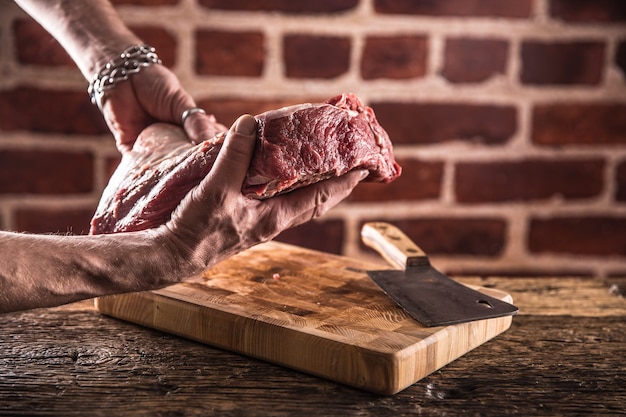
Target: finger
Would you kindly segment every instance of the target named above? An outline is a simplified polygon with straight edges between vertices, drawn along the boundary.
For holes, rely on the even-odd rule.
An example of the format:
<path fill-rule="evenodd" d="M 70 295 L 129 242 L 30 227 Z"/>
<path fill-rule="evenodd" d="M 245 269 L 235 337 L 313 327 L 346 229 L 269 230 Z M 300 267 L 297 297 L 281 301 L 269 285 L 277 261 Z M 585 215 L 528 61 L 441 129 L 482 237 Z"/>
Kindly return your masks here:
<path fill-rule="evenodd" d="M 290 223 L 285 228 L 292 227 L 316 218 L 320 216 L 349 196 L 352 191 L 357 184 L 368 176 L 368 170 L 360 170 L 350 172 L 340 177 L 319 182 L 283 195 L 266 200 L 265 201 L 272 204 L 276 204 L 283 213 L 276 213 L 277 216 L 282 216 L 286 219 L 292 219 Z"/>
<path fill-rule="evenodd" d="M 212 169 L 207 179 L 209 181 L 217 181 L 221 183 L 223 187 L 236 187 L 239 193 L 245 177 L 255 148 L 257 123 L 255 118 L 249 115 L 243 115 L 235 122 L 227 134 L 223 145 Z"/>
<path fill-rule="evenodd" d="M 233 209 L 227 200 L 232 196 L 242 196 L 241 191 L 242 184 L 247 171 L 253 153 L 256 140 L 256 121 L 252 116 L 246 115 L 240 117 L 233 125 L 227 135 L 216 159 L 209 172 L 196 187 L 194 187 L 172 214 L 172 221 L 169 228 L 178 228 L 182 225 L 192 224 L 197 228 L 212 216 L 207 216 L 207 211 L 216 212 L 227 211 Z"/>
<path fill-rule="evenodd" d="M 205 139 L 211 139 L 215 134 L 211 126 L 216 123 L 214 118 L 205 116 L 203 110 L 198 108 L 192 96 L 183 89 L 177 77 L 170 70 L 163 66 L 150 66 L 133 78 L 138 90 L 145 93 L 138 96 L 144 109 L 158 120 L 173 123 L 182 126 L 193 144 L 198 143 Z M 183 115 L 190 109 L 198 110 L 203 113 L 194 113 L 183 119 Z"/>
<path fill-rule="evenodd" d="M 359 182 L 368 176 L 369 172 L 365 170 L 360 170 L 348 173 L 342 176 L 318 183 L 316 192 L 315 205 L 308 212 L 304 213 L 305 218 L 313 219 L 319 217 L 348 197 Z"/>
<path fill-rule="evenodd" d="M 191 114 L 184 120 L 183 127 L 187 135 L 192 143 L 195 144 L 199 143 L 205 140 L 211 139 L 219 133 L 228 130 L 224 126 L 218 123 L 213 115 L 208 115 L 202 112 L 196 112 Z"/>
<path fill-rule="evenodd" d="M 103 99 L 102 112 L 105 120 L 108 126 L 115 138 L 118 149 L 122 152 L 130 150 L 138 136 L 145 127 L 149 125 L 150 119 L 143 111 L 137 111 L 137 99 L 134 91 L 132 87 L 129 83 L 122 83 L 112 91 L 106 94 Z"/>

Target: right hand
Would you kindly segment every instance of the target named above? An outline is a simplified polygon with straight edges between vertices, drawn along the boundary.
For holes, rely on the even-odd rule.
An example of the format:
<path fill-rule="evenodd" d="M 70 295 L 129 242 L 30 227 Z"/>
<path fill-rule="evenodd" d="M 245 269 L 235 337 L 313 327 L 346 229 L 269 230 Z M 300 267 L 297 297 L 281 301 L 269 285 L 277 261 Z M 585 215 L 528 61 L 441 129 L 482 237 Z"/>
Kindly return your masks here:
<path fill-rule="evenodd" d="M 184 111 L 196 106 L 195 101 L 182 87 L 177 77 L 169 69 L 162 65 L 151 65 L 130 77 L 105 94 L 102 109 L 105 120 L 116 140 L 116 145 L 122 154 L 131 150 L 136 139 L 142 131 L 155 122 L 166 122 L 181 125 L 181 117 Z M 217 122 L 214 116 L 194 113 L 182 127 L 193 144 L 212 138 L 217 134 L 227 129 Z"/>
<path fill-rule="evenodd" d="M 195 274 L 236 253 L 271 239 L 284 230 L 320 216 L 348 196 L 356 185 L 368 175 L 367 171 L 354 171 L 337 178 L 327 180 L 281 195 L 264 200 L 251 199 L 242 194 L 241 189 L 255 146 L 256 121 L 251 115 L 240 116 L 229 131 L 219 155 L 209 174 L 186 196 L 172 215 L 171 219 L 162 229 L 179 261 L 186 264 L 190 269 L 188 273 Z"/>

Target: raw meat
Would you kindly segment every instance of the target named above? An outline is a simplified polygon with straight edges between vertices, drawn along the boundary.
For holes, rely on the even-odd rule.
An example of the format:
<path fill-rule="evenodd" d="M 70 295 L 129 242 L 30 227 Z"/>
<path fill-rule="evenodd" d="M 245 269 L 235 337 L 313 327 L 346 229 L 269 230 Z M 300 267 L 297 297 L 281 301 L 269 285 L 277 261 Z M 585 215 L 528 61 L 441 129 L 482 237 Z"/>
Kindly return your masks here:
<path fill-rule="evenodd" d="M 333 98 L 322 104 L 309 104 L 293 106 L 264 113 L 256 117 L 259 123 L 259 139 L 243 189 L 244 194 L 253 197 L 265 198 L 328 178 L 342 175 L 356 168 L 368 169 L 371 173 L 366 180 L 388 182 L 400 175 L 401 169 L 394 160 L 391 142 L 387 134 L 378 123 L 371 108 L 365 107 L 354 94 L 345 94 Z"/>
<path fill-rule="evenodd" d="M 391 142 L 387 134 L 377 122 L 371 108 L 363 106 L 357 97 L 351 94 L 343 94 L 320 104 L 304 104 L 271 111 L 255 116 L 258 122 L 257 143 L 250 167 L 242 188 L 244 194 L 253 198 L 268 198 L 328 178 L 342 175 L 353 169 L 368 169 L 370 173 L 366 180 L 388 182 L 400 175 L 401 169 L 394 160 Z M 131 151 L 125 154 L 105 190 L 91 223 L 91 234 L 99 234 L 141 230 L 158 226 L 168 221 L 172 212 L 185 195 L 206 176 L 211 169 L 223 142 L 223 131 L 213 139 L 194 146 L 187 139 L 181 128 L 165 124 L 154 124 L 142 132 Z"/>
<path fill-rule="evenodd" d="M 190 143 L 181 128 L 172 125 L 159 123 L 150 126 L 140 134 L 131 152 L 124 154 L 120 163 L 105 189 L 91 223 L 90 234 L 99 234 L 141 230 L 159 226 L 169 220 L 172 212 L 185 195 L 204 178 L 213 166 L 221 145 L 219 141 L 206 141 L 194 146 Z"/>

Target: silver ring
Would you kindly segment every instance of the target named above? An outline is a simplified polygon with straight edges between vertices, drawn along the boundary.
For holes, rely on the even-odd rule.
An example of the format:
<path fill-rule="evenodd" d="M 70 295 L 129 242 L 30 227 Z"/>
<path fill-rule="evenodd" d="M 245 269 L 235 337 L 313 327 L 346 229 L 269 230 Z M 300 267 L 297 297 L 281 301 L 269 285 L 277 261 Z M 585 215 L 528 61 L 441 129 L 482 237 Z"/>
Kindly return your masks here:
<path fill-rule="evenodd" d="M 182 114 L 181 120 L 181 124 L 184 126 L 186 119 L 191 115 L 195 113 L 200 113 L 206 115 L 206 112 L 201 108 L 197 107 L 193 107 L 184 111 Z"/>

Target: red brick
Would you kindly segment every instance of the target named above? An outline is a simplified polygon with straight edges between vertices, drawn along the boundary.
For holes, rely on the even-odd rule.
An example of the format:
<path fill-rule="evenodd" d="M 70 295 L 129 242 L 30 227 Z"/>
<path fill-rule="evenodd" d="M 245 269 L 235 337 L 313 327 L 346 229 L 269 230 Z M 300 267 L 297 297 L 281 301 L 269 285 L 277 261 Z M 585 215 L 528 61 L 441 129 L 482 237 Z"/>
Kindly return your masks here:
<path fill-rule="evenodd" d="M 374 7 L 376 12 L 388 14 L 409 14 L 435 16 L 452 16 L 485 17 L 524 18 L 530 17 L 533 6 L 533 0 L 511 0 L 507 1 L 495 0 L 439 0 L 435 1 L 429 0 L 374 0 Z"/>
<path fill-rule="evenodd" d="M 419 219 L 393 220 L 387 222 L 395 225 L 399 228 L 429 255 L 448 255 L 497 256 L 502 253 L 505 245 L 507 224 L 504 220 L 497 218 L 457 218 L 436 217 Z M 382 219 L 375 219 L 371 221 L 386 221 Z"/>
<path fill-rule="evenodd" d="M 121 160 L 121 154 L 120 156 L 114 157 L 110 157 L 105 159 L 105 176 L 107 179 L 111 177 L 118 166 Z"/>
<path fill-rule="evenodd" d="M 326 36 L 288 35 L 283 40 L 283 46 L 285 73 L 288 78 L 333 78 L 341 75 L 348 71 L 349 67 L 351 44 L 349 38 L 344 37 Z"/>
<path fill-rule="evenodd" d="M 49 132 L 69 134 L 86 134 L 90 135 L 110 133 L 99 110 L 92 105 L 86 92 L 62 91 L 48 90 L 31 87 L 19 87 L 11 90 L 0 91 L 0 129 L 9 131 L 22 130 L 41 132 Z"/>
<path fill-rule="evenodd" d="M 442 74 L 445 78 L 454 83 L 476 83 L 485 81 L 497 74 L 504 74 L 506 71 L 509 45 L 507 41 L 494 39 L 453 38 L 445 40 L 444 65 Z"/>
<path fill-rule="evenodd" d="M 13 24 L 13 30 L 15 43 L 14 48 L 16 52 L 18 62 L 26 65 L 51 66 L 72 67 L 79 71 L 70 57 L 56 40 L 44 29 L 35 21 L 28 19 L 16 19 Z"/>
<path fill-rule="evenodd" d="M 549 43 L 540 41 L 524 41 L 521 47 L 521 55 L 522 65 L 520 78 L 522 83 L 536 85 L 596 85 L 601 82 L 604 68 L 606 44 L 602 42 L 586 41 Z"/>
<path fill-rule="evenodd" d="M 618 45 L 616 54 L 615 59 L 615 63 L 621 70 L 624 79 L 626 79 L 626 40 L 619 42 Z"/>
<path fill-rule="evenodd" d="M 544 104 L 534 106 L 532 114 L 532 139 L 535 144 L 554 146 L 569 145 L 626 145 L 626 104 L 602 103 L 583 103 L 579 102 L 564 104 Z"/>
<path fill-rule="evenodd" d="M 228 127 L 240 116 L 244 114 L 250 114 L 255 115 L 267 111 L 280 108 L 286 106 L 309 102 L 320 102 L 326 99 L 303 98 L 301 99 L 273 99 L 263 100 L 216 98 L 212 99 L 198 100 L 198 105 L 210 114 L 213 114 L 219 122 Z"/>
<path fill-rule="evenodd" d="M 440 196 L 444 167 L 443 162 L 423 161 L 411 159 L 398 159 L 397 161 L 402 167 L 403 171 L 401 176 L 393 182 L 387 184 L 381 183 L 373 183 L 363 182 L 356 187 L 347 201 L 365 202 L 436 199 Z"/>
<path fill-rule="evenodd" d="M 468 203 L 527 201 L 546 199 L 557 197 L 572 199 L 591 198 L 599 195 L 603 189 L 604 161 L 595 159 L 567 160 L 527 159 L 529 160 L 475 163 L 459 163 L 455 170 L 455 190 L 458 202 Z"/>
<path fill-rule="evenodd" d="M 92 155 L 88 153 L 74 153 L 59 151 L 37 151 L 5 150 L 0 152 L 0 194 L 71 194 L 88 193 L 93 190 L 93 167 L 94 163 Z"/>
<path fill-rule="evenodd" d="M 321 220 L 321 219 L 305 223 L 296 227 L 283 231 L 275 240 L 282 242 L 329 253 L 342 254 L 345 233 L 343 220 Z"/>
<path fill-rule="evenodd" d="M 423 103 L 377 102 L 370 104 L 375 112 L 378 120 L 389 134 L 393 142 L 399 144 L 428 144 L 459 140 L 489 144 L 489 145 L 506 143 L 515 133 L 517 129 L 517 113 L 514 107 L 509 106 L 445 103 Z"/>
<path fill-rule="evenodd" d="M 422 78 L 426 73 L 426 65 L 428 49 L 427 41 L 427 37 L 423 36 L 410 36 L 371 36 L 366 38 L 361 64 L 361 74 L 364 79 L 375 79 L 379 78 L 398 79 Z"/>
<path fill-rule="evenodd" d="M 626 217 L 610 216 L 586 216 L 584 217 L 567 217 L 537 218 L 531 219 L 528 240 L 528 246 L 531 252 L 538 253 L 553 253 L 579 255 L 626 256 Z"/>
<path fill-rule="evenodd" d="M 197 73 L 203 75 L 256 77 L 261 76 L 263 71 L 265 56 L 264 35 L 260 32 L 232 32 L 213 30 L 203 30 L 196 32 L 196 46 L 195 51 L 196 57 L 195 68 Z"/>
<path fill-rule="evenodd" d="M 596 0 L 592 1 L 586 0 L 550 0 L 549 7 L 550 15 L 554 18 L 569 22 L 579 23 L 602 22 L 609 23 L 626 21 L 626 3 L 622 0 Z"/>
<path fill-rule="evenodd" d="M 175 37 L 169 32 L 162 27 L 152 26 L 132 26 L 131 29 L 143 42 L 155 48 L 159 57 L 163 62 L 163 64 L 169 67 L 173 67 L 176 63 L 176 51 L 177 43 Z"/>
<path fill-rule="evenodd" d="M 260 2 L 257 0 L 199 0 L 199 4 L 205 7 L 218 10 L 247 11 L 281 12 L 285 13 L 302 14 L 333 13 L 348 11 L 358 6 L 359 0 L 319 0 L 307 2 L 288 0 L 267 0 Z"/>
<path fill-rule="evenodd" d="M 616 168 L 615 181 L 616 185 L 615 198 L 618 201 L 626 201 L 626 161 L 622 161 Z"/>
<path fill-rule="evenodd" d="M 36 233 L 68 233 L 76 235 L 84 235 L 89 233 L 89 225 L 95 209 L 20 209 L 15 212 L 15 226 L 17 231 Z"/>
<path fill-rule="evenodd" d="M 79 71 L 74 62 L 58 42 L 44 29 L 37 22 L 27 19 L 19 19 L 14 22 L 15 46 L 18 62 L 29 65 L 72 67 Z M 176 43 L 174 38 L 166 30 L 159 27 L 143 26 L 134 26 L 130 29 L 145 42 L 156 48 L 159 56 L 165 64 L 171 66 L 175 64 L 175 49 Z"/>

